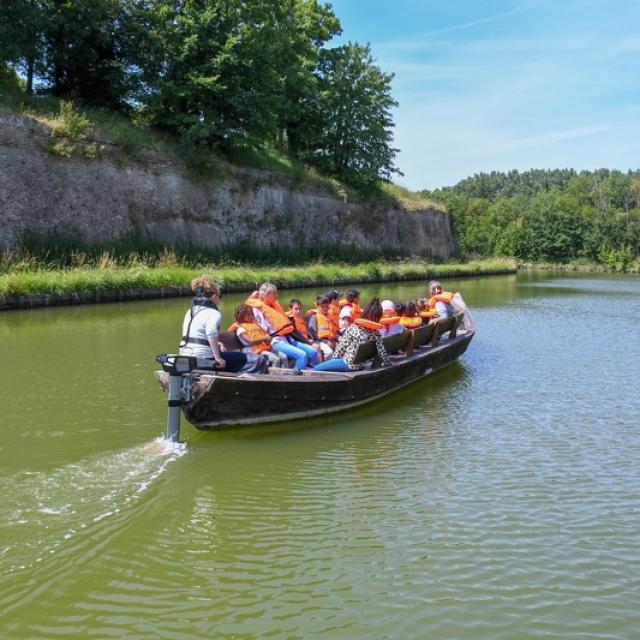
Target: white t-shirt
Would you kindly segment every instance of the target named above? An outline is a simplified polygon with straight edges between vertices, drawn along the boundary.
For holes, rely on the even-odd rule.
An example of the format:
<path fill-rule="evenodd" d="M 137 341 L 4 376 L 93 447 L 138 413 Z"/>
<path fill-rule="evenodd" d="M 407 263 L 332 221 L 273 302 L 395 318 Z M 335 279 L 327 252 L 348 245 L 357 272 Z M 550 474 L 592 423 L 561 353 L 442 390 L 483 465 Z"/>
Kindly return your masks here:
<path fill-rule="evenodd" d="M 183 322 L 183 336 L 204 340 L 209 338 L 216 339 L 219 333 L 221 321 L 221 316 L 220 312 L 213 308 L 202 306 L 195 306 L 186 312 Z M 180 354 L 211 358 L 214 356 L 210 346 L 193 342 L 188 342 L 185 346 L 180 348 Z"/>
<path fill-rule="evenodd" d="M 252 347 L 248 342 L 248 339 L 245 337 L 246 331 L 243 327 L 238 327 L 236 330 L 236 334 L 241 343 L 242 343 L 243 347 L 242 351 L 246 354 L 254 353 Z"/>
<path fill-rule="evenodd" d="M 404 332 L 404 326 L 398 322 L 394 324 L 384 326 L 380 331 L 381 335 L 384 337 L 386 337 L 400 334 Z"/>

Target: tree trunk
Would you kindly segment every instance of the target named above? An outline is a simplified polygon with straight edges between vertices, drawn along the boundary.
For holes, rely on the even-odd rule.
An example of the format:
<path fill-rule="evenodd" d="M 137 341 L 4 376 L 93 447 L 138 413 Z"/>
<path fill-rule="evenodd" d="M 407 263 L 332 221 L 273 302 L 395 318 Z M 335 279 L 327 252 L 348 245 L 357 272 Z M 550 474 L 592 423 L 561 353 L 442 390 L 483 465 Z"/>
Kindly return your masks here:
<path fill-rule="evenodd" d="M 33 88 L 34 66 L 34 60 L 33 56 L 30 56 L 27 61 L 27 79 L 26 92 L 30 97 L 33 93 Z"/>

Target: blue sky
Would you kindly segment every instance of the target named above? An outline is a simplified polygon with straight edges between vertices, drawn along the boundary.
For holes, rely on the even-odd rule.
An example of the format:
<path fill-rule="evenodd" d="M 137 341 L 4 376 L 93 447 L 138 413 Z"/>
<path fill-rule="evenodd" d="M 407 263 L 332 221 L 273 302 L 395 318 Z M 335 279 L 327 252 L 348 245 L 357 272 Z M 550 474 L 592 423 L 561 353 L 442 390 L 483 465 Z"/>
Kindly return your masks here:
<path fill-rule="evenodd" d="M 330 2 L 343 27 L 343 35 L 331 44 L 349 40 L 370 44 L 377 63 L 384 71 L 396 73 L 391 90 L 400 107 L 395 110 L 395 146 L 401 150 L 396 162 L 405 175 L 394 180 L 412 189 L 433 188 L 449 185 L 477 172 L 573 167 L 578 170 L 604 167 L 624 170 L 640 168 L 640 0 L 439 0 L 334 0 Z"/>

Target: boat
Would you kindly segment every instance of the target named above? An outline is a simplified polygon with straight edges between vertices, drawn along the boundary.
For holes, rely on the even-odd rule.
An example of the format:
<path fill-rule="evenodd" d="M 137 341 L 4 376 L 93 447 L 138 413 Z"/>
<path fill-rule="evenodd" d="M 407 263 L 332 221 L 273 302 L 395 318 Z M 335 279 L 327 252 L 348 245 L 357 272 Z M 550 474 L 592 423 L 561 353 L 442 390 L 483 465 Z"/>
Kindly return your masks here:
<path fill-rule="evenodd" d="M 172 376 L 176 383 L 173 403 L 169 400 L 169 406 L 179 406 L 187 420 L 199 430 L 213 430 L 294 420 L 343 411 L 373 401 L 425 377 L 455 361 L 465 352 L 475 333 L 475 326 L 463 299 L 457 294 L 455 317 L 440 325 L 426 325 L 399 335 L 384 338 L 385 347 L 391 356 L 392 366 L 378 367 L 374 342 L 359 346 L 355 362 L 373 362 L 363 370 L 350 372 L 318 372 L 311 370 L 302 371 L 271 367 L 267 373 L 226 373 L 198 369 L 194 358 L 162 355 L 157 358 L 164 366 L 155 373 L 160 386 L 171 395 L 170 384 Z M 220 334 L 220 339 L 227 348 L 234 346 L 235 334 Z M 437 346 L 429 346 L 434 331 L 438 331 L 439 339 Z M 455 322 L 456 330 L 451 336 Z"/>

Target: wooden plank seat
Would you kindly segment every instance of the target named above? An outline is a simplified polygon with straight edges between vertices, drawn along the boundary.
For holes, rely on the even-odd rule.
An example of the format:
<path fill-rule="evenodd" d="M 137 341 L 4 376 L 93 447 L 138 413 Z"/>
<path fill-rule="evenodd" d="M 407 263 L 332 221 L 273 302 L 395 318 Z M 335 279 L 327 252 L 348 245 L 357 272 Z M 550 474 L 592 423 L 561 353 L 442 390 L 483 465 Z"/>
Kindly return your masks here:
<path fill-rule="evenodd" d="M 423 325 L 413 331 L 414 335 L 414 346 L 419 347 L 429 343 L 432 337 L 434 330 L 434 325 Z"/>
<path fill-rule="evenodd" d="M 383 338 L 383 343 L 387 351 L 390 355 L 401 352 L 413 350 L 413 331 L 406 331 L 400 334 Z M 375 343 L 372 341 L 360 345 L 353 362 L 357 364 L 376 358 L 377 354 Z"/>
<path fill-rule="evenodd" d="M 410 331 L 403 331 L 403 333 L 383 338 L 383 343 L 387 352 L 391 355 L 400 352 L 404 352 L 410 339 L 412 332 Z"/>

